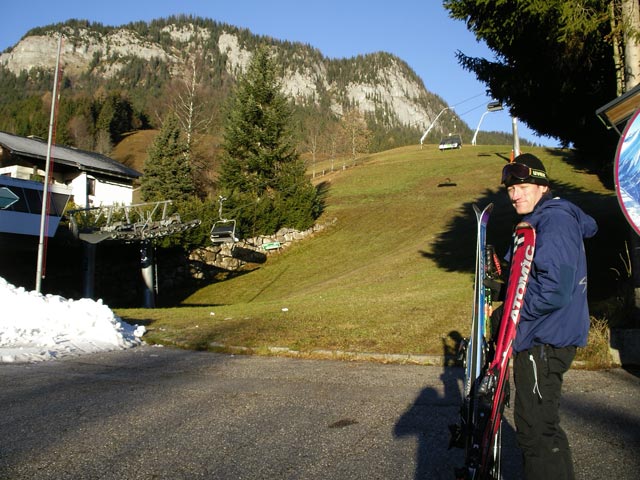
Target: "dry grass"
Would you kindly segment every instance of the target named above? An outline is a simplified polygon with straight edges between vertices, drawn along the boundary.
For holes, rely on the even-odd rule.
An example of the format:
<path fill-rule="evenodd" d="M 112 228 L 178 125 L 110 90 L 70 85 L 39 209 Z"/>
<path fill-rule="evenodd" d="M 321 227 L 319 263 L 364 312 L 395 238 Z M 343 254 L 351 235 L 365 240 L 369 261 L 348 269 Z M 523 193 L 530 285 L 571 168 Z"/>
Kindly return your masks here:
<path fill-rule="evenodd" d="M 259 352 L 275 346 L 299 351 L 326 350 L 423 355 L 442 355 L 450 335 L 469 335 L 475 240 L 474 204 L 495 203 L 488 236 L 502 254 L 508 243 L 514 215 L 499 184 L 499 174 L 511 147 L 479 146 L 444 152 L 429 144 L 421 151 L 417 145 L 368 156 L 358 161 L 358 165 L 313 179 L 315 183 L 326 182 L 330 189 L 323 220 L 337 220 L 332 227 L 270 259 L 258 269 L 233 279 L 212 284 L 184 299 L 181 306 L 168 309 L 122 309 L 117 312 L 130 323 L 145 322 L 149 327 L 148 341 L 202 349 L 217 348 L 221 345 L 249 347 Z M 589 290 L 606 297 L 613 278 L 609 268 L 614 261 L 620 242 L 615 239 L 625 227 L 613 192 L 606 189 L 595 175 L 580 171 L 561 159 L 569 153 L 560 150 L 533 148 L 546 164 L 559 193 L 573 199 L 607 225 L 604 236 L 587 247 L 595 265 Z M 599 250 L 605 244 L 610 255 Z"/>
<path fill-rule="evenodd" d="M 127 166 L 136 170 L 142 173 L 144 166 L 144 162 L 147 156 L 147 151 L 158 132 L 157 130 L 142 130 L 125 135 L 123 139 L 115 146 L 111 154 L 112 158 Z"/>
<path fill-rule="evenodd" d="M 589 337 L 587 346 L 578 350 L 576 357 L 576 363 L 582 365 L 584 368 L 591 369 L 611 368 L 613 364 L 612 358 L 610 352 L 610 344 L 609 325 L 605 319 L 597 319 L 592 317 Z"/>

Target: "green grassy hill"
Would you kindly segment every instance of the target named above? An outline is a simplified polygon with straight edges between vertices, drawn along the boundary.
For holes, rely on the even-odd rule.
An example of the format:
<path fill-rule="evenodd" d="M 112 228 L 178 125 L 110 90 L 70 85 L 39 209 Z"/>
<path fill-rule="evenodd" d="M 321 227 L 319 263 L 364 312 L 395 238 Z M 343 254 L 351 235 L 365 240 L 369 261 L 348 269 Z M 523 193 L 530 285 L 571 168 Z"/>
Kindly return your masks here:
<path fill-rule="evenodd" d="M 500 171 L 510 154 L 510 147 L 479 146 L 441 152 L 433 145 L 405 147 L 365 157 L 354 166 L 314 179 L 328 187 L 327 207 L 320 221 L 336 221 L 331 227 L 271 258 L 257 269 L 227 281 L 211 284 L 183 300 L 182 307 L 150 310 L 130 309 L 117 311 L 129 322 L 146 322 L 149 329 L 148 340 L 206 349 L 219 344 L 249 347 L 257 351 L 274 346 L 297 350 L 336 349 L 348 351 L 413 354 L 440 354 L 453 331 L 467 336 L 470 322 L 476 234 L 472 205 L 496 204 L 487 235 L 502 256 L 508 244 L 511 228 L 517 219 L 499 182 Z M 596 218 L 602 231 L 587 246 L 590 263 L 590 291 L 594 312 L 603 315 L 603 301 L 616 296 L 619 282 L 612 268 L 622 269 L 619 256 L 623 251 L 627 228 L 613 192 L 605 188 L 596 175 L 585 172 L 563 160 L 570 152 L 529 147 L 546 165 L 556 194 L 576 202 Z M 316 172 L 329 169 L 329 165 L 316 165 Z"/>

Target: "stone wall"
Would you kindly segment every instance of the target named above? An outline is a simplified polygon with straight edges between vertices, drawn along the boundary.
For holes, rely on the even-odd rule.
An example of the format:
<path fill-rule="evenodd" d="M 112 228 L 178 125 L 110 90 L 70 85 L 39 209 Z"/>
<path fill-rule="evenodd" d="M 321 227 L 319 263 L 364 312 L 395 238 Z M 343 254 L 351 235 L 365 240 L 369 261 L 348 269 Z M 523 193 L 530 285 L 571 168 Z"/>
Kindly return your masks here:
<path fill-rule="evenodd" d="M 337 220 L 333 220 L 322 224 L 317 224 L 308 230 L 302 231 L 286 228 L 282 229 L 270 236 L 260 236 L 243 240 L 233 243 L 225 243 L 217 245 L 213 245 L 193 251 L 189 257 L 190 261 L 201 263 L 228 271 L 236 271 L 251 263 L 256 264 L 264 263 L 269 256 L 281 252 L 296 242 L 307 238 L 333 224 Z M 196 273 L 195 278 L 203 278 L 202 274 Z"/>
<path fill-rule="evenodd" d="M 291 229 L 282 229 L 272 236 L 260 236 L 243 240 L 233 243 L 225 243 L 217 245 L 212 245 L 192 251 L 189 255 L 180 254 L 176 251 L 157 251 L 157 284 L 159 297 L 163 297 L 190 284 L 195 282 L 199 284 L 215 280 L 222 280 L 244 269 L 254 267 L 267 261 L 268 257 L 280 253 L 295 243 L 310 237 L 335 223 L 336 218 L 303 231 L 299 231 Z"/>

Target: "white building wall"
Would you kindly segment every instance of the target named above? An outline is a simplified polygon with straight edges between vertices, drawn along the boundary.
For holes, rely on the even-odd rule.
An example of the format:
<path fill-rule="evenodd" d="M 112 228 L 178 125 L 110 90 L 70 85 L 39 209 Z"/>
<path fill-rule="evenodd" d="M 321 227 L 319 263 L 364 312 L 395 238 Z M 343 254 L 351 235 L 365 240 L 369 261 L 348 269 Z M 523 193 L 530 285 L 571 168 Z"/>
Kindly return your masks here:
<path fill-rule="evenodd" d="M 103 182 L 96 179 L 95 188 L 95 194 L 93 197 L 93 206 L 110 205 L 118 204 L 121 205 L 128 205 L 132 203 L 133 195 L 133 189 L 131 186 L 123 185 L 118 185 L 111 183 Z"/>
<path fill-rule="evenodd" d="M 133 190 L 132 186 L 111 183 L 103 181 L 85 173 L 84 172 L 70 182 L 73 190 L 74 202 L 78 207 L 83 208 L 117 204 L 122 205 L 128 205 L 132 203 L 133 195 Z M 93 195 L 87 196 L 87 179 L 93 180 L 95 186 Z"/>
<path fill-rule="evenodd" d="M 64 183 L 67 184 L 72 188 L 73 201 L 78 207 L 82 208 L 115 205 L 130 205 L 133 200 L 133 187 L 125 184 L 117 184 L 98 179 L 93 176 L 83 172 L 70 181 L 68 177 Z M 16 178 L 30 180 L 34 174 L 33 169 L 14 165 L 0 168 L 0 175 L 6 175 Z M 87 178 L 95 183 L 94 193 L 87 198 Z M 44 171 L 38 170 L 36 173 L 44 178 Z M 62 184 L 60 179 L 54 179 L 54 182 Z"/>
<path fill-rule="evenodd" d="M 87 207 L 86 190 L 86 174 L 83 173 L 73 179 L 70 183 L 71 187 L 72 187 L 73 201 L 77 206 L 83 208 Z"/>

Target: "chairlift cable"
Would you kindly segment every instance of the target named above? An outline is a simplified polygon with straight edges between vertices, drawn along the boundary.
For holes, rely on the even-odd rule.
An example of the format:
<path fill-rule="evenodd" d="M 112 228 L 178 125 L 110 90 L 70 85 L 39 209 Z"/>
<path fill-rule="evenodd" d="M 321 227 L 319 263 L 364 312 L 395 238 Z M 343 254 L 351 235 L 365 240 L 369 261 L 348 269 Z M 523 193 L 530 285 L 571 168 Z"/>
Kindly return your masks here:
<path fill-rule="evenodd" d="M 482 92 L 478 94 L 468 98 L 462 101 L 457 103 L 452 106 L 453 108 L 457 107 L 457 106 L 467 102 L 485 94 L 486 93 Z"/>
<path fill-rule="evenodd" d="M 461 117 L 484 106 L 485 105 L 484 101 L 483 103 L 464 112 L 459 114 L 460 118 Z"/>

